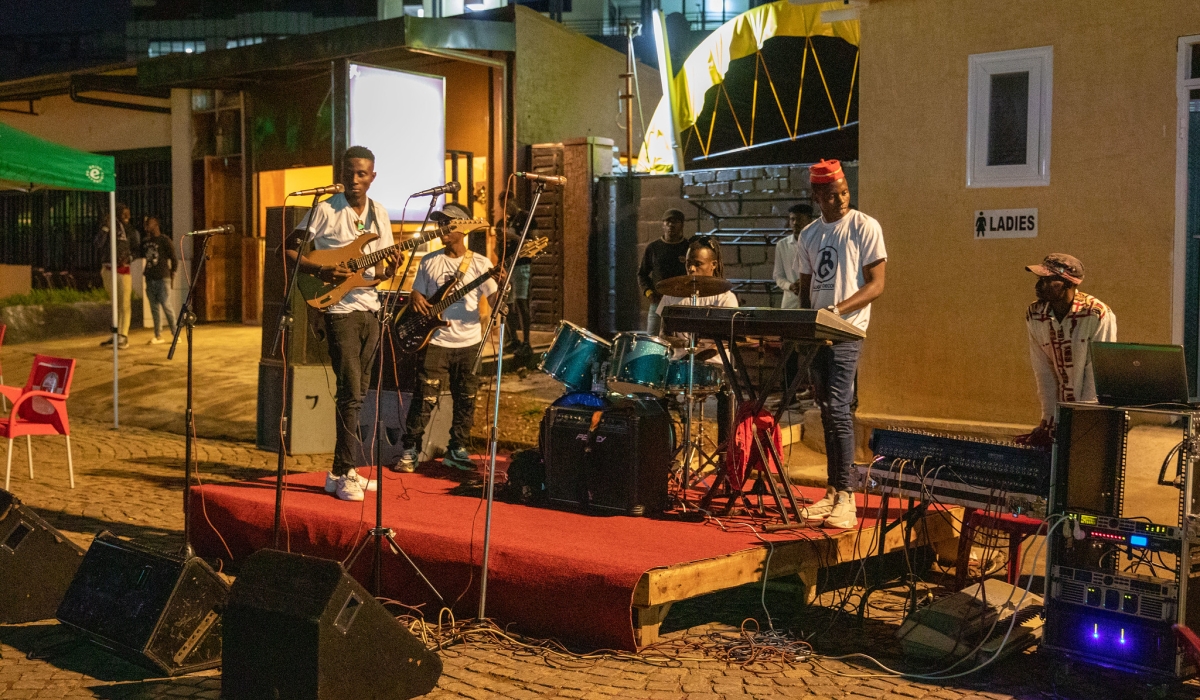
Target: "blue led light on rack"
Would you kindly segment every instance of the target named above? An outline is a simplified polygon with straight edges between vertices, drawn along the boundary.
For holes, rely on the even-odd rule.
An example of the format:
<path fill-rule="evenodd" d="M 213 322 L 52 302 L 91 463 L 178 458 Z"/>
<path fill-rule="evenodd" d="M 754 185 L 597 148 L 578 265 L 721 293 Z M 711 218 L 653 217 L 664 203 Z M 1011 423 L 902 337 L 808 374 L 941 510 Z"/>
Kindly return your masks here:
<path fill-rule="evenodd" d="M 1149 542 L 1147 537 L 1143 535 L 1131 535 L 1129 538 L 1129 545 L 1137 547 L 1147 547 Z"/>

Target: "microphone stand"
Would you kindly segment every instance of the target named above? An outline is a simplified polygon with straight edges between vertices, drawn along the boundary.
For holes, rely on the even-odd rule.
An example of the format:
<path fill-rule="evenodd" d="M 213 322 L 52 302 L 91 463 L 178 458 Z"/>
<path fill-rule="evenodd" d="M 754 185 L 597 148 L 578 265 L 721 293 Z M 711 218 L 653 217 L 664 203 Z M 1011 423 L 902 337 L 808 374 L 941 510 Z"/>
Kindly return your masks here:
<path fill-rule="evenodd" d="M 296 289 L 302 254 L 311 241 L 313 236 L 311 211 L 315 210 L 320 194 L 314 194 L 304 239 L 298 248 L 296 259 L 291 267 L 287 290 L 284 296 L 277 322 L 277 328 L 270 355 L 280 352 L 282 363 L 281 386 L 280 426 L 277 465 L 275 502 L 273 526 L 273 545 L 277 550 L 280 545 L 280 534 L 285 466 L 289 426 L 287 405 L 288 395 L 288 376 L 287 335 L 295 322 L 290 307 L 291 299 Z M 286 252 L 288 238 L 285 197 L 284 205 L 281 215 L 283 219 L 282 223 L 281 244 Z"/>
<path fill-rule="evenodd" d="M 403 556 L 419 577 L 441 602 L 445 602 L 441 594 L 423 573 L 416 563 L 395 540 L 395 531 L 383 525 L 383 507 L 384 481 L 381 448 L 381 439 L 385 429 L 380 408 L 384 369 L 383 356 L 383 343 L 392 319 L 389 308 L 384 308 L 376 350 L 378 361 L 378 380 L 376 386 L 375 423 L 372 438 L 377 487 L 376 496 L 376 525 L 355 549 L 348 561 L 347 570 L 352 567 L 368 542 L 374 541 L 374 547 L 372 567 L 373 594 L 377 597 L 382 593 L 383 542 L 387 541 L 393 552 Z M 437 202 L 437 197 L 433 196 L 418 233 L 423 233 Z M 415 249 L 410 254 L 405 270 L 399 281 L 401 287 L 415 256 Z M 403 211 L 408 210 L 406 201 Z"/>
<path fill-rule="evenodd" d="M 489 436 L 489 462 L 486 489 L 486 514 L 481 566 L 480 595 L 477 619 L 485 619 L 490 540 L 498 443 L 498 426 L 507 307 L 506 297 L 511 281 L 511 275 L 525 242 L 537 206 L 545 188 L 545 182 L 538 181 L 516 250 L 498 294 L 496 307 L 491 316 L 476 359 L 475 368 L 480 367 L 483 351 L 494 321 L 499 317 L 499 343 L 496 355 L 496 371 L 492 423 Z"/>
<path fill-rule="evenodd" d="M 187 348 L 185 430 L 185 472 L 184 495 L 184 543 L 181 551 L 184 556 L 191 557 L 192 551 L 190 543 L 191 507 L 190 499 L 193 462 L 193 438 L 194 414 L 193 403 L 194 369 L 193 358 L 194 354 L 193 333 L 197 318 L 193 311 L 193 302 L 197 284 L 203 273 L 205 263 L 208 258 L 208 247 L 213 235 L 205 234 L 203 240 L 195 275 L 192 277 L 188 293 L 182 306 L 167 356 L 167 360 L 172 360 L 176 351 L 182 329 L 186 326 Z"/>

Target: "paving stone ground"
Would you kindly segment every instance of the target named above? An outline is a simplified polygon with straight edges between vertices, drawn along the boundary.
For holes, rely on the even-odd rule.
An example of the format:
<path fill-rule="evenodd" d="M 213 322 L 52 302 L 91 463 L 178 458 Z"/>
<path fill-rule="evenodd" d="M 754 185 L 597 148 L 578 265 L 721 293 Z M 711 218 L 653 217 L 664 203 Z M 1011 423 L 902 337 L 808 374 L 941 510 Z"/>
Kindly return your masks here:
<path fill-rule="evenodd" d="M 682 698 L 701 699 L 800 698 L 990 700 L 1049 698 L 1121 700 L 1130 699 L 1162 700 L 1200 697 L 1200 685 L 1156 683 L 1087 666 L 1066 664 L 1044 654 L 1023 652 L 963 678 L 935 681 L 881 676 L 880 670 L 860 659 L 835 660 L 830 657 L 857 652 L 869 652 L 888 664 L 912 670 L 899 655 L 892 635 L 901 619 L 904 599 L 885 591 L 873 596 L 865 622 L 833 611 L 839 603 L 857 603 L 862 590 L 828 592 L 813 606 L 801 606 L 795 587 L 773 582 L 765 588 L 748 586 L 675 605 L 663 628 L 665 643 L 678 649 L 711 633 L 732 633 L 749 617 L 766 629 L 765 603 L 775 627 L 811 641 L 819 657 L 782 667 L 741 667 L 695 651 L 680 651 L 681 660 L 665 664 L 625 658 L 556 659 L 485 644 L 460 644 L 443 651 L 444 673 L 431 698 Z M 145 427 L 129 426 L 111 430 L 111 419 L 83 400 L 71 408 L 77 489 L 67 484 L 65 445 L 61 438 L 34 438 L 35 480 L 29 480 L 23 440 L 14 447 L 11 491 L 81 546 L 87 546 L 97 531 L 104 529 L 166 548 L 181 544 L 183 437 L 153 425 L 151 403 L 141 403 Z M 24 698 L 217 698 L 220 691 L 220 670 L 174 679 L 158 678 L 95 647 L 70 643 L 70 636 L 52 620 L 23 625 L 0 626 L 0 700 Z M 274 474 L 276 456 L 243 441 L 202 439 L 196 447 L 202 479 L 218 483 Z M 329 457 L 319 455 L 290 458 L 288 468 L 299 471 L 323 470 Z M 227 398 L 207 404 L 206 426 L 219 420 L 219 411 L 228 410 Z M 938 583 L 937 570 L 927 575 L 929 589 Z"/>

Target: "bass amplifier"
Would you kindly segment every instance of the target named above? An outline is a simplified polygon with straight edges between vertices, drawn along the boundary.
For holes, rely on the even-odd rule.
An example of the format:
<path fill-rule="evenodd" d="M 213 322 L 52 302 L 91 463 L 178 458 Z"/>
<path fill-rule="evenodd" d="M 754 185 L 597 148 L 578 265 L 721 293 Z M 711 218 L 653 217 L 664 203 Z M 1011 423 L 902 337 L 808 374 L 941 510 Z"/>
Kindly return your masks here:
<path fill-rule="evenodd" d="M 610 407 L 552 406 L 546 411 L 541 428 L 541 445 L 545 467 L 547 496 L 552 503 L 573 506 L 589 506 L 598 510 L 635 515 L 664 511 L 668 504 L 668 480 L 672 456 L 670 418 L 656 399 L 619 401 Z"/>

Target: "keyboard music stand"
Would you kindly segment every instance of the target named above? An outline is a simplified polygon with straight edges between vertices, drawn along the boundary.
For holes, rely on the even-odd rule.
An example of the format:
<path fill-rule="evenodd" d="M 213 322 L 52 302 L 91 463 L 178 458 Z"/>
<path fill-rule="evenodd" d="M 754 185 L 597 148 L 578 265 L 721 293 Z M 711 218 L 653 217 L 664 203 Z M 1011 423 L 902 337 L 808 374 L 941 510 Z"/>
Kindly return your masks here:
<path fill-rule="evenodd" d="M 663 311 L 663 333 L 692 333 L 714 341 L 735 399 L 731 422 L 740 415 L 759 416 L 773 387 L 783 385 L 783 397 L 773 416 L 775 427 L 801 384 L 818 349 L 831 343 L 862 339 L 864 333 L 826 310 L 671 306 Z M 782 522 L 767 524 L 767 531 L 805 527 L 796 493 L 785 472 L 781 456 L 775 447 L 773 435 L 760 433 L 755 427 L 751 447 L 762 462 L 757 477 L 744 479 L 739 488 L 733 487 L 727 459 L 723 461 L 701 502 L 701 508 L 712 510 L 716 500 L 725 501 L 716 508 L 723 514 L 731 514 L 740 504 L 752 510 L 748 495 L 759 495 L 759 514 L 767 514 L 761 500 L 769 494 L 775 501 L 774 509 Z M 784 340 L 783 355 L 767 381 L 756 387 L 745 364 L 736 339 L 744 336 L 774 337 Z M 790 383 L 784 384 L 784 367 L 794 354 L 800 369 Z M 736 424 L 727 427 L 732 441 Z"/>

